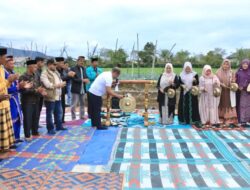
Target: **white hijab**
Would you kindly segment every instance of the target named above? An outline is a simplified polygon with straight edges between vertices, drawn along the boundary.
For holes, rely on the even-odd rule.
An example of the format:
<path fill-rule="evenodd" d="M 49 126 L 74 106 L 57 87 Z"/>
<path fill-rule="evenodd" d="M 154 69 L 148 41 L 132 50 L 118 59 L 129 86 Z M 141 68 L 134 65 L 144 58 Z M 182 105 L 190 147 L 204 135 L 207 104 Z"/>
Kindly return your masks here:
<path fill-rule="evenodd" d="M 212 69 L 210 65 L 206 65 L 203 67 L 202 76 L 205 78 L 213 78 L 214 74 L 212 73 Z M 211 70 L 211 74 L 208 76 L 207 77 L 206 72 L 207 70 Z"/>
<path fill-rule="evenodd" d="M 173 71 L 173 65 L 171 63 L 167 63 L 165 66 L 164 73 L 162 75 L 160 82 L 160 88 L 164 89 L 165 88 L 169 86 L 170 86 L 170 81 L 174 81 L 176 75 Z M 167 71 L 167 67 L 171 67 L 171 72 L 169 73 L 165 72 Z"/>
<path fill-rule="evenodd" d="M 186 94 L 192 87 L 193 83 L 193 79 L 197 73 L 193 71 L 191 62 L 185 62 L 183 68 L 183 69 L 180 75 L 182 81 L 187 88 L 185 89 L 184 94 Z M 188 73 L 185 71 L 188 66 L 191 70 L 192 71 Z"/>

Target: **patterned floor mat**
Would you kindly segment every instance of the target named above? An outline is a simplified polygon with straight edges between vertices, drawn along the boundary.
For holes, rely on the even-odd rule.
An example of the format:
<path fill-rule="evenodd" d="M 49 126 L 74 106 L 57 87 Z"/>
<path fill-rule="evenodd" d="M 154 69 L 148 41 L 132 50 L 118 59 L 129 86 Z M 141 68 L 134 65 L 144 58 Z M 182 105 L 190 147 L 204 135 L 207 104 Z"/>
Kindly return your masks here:
<path fill-rule="evenodd" d="M 6 169 L 2 169 L 0 172 L 0 190 L 8 189 L 29 190 L 48 190 L 55 189 L 53 190 L 59 189 L 63 190 L 70 189 L 98 190 L 121 190 L 123 187 L 123 174 L 109 173 L 83 173 L 61 172 L 58 171 L 48 172 L 34 170 L 30 171 L 26 170 L 20 170 L 16 169 L 10 170 Z"/>
<path fill-rule="evenodd" d="M 250 128 L 246 128 L 246 130 L 242 131 L 227 131 L 223 130 L 221 131 L 213 131 L 213 135 L 217 136 L 215 137 L 217 138 L 224 141 L 246 141 L 244 142 L 248 141 L 249 143 L 250 139 Z"/>
<path fill-rule="evenodd" d="M 18 146 L 15 152 L 11 152 L 10 158 L 4 160 L 0 162 L 0 168 L 8 168 L 29 169 L 50 170 L 54 170 L 54 169 L 66 171 L 71 171 L 78 161 L 82 155 L 85 150 L 87 145 L 93 134 L 95 130 L 94 128 L 85 128 L 78 126 L 68 126 L 68 131 L 63 131 L 57 132 L 55 136 L 50 136 L 46 134 L 40 136 L 34 139 L 30 142 L 24 142 Z"/>
<path fill-rule="evenodd" d="M 240 189 L 250 189 L 250 172 L 249 167 L 244 166 L 249 162 L 242 163 L 243 159 L 237 157 L 218 139 L 214 138 L 212 131 L 198 131 L 194 129 L 151 129 L 129 128 L 123 128 L 119 137 L 116 151 L 112 161 L 110 162 L 111 172 L 124 173 L 126 177 L 125 189 L 177 189 Z M 250 151 L 247 149 L 244 156 L 250 158 L 246 153 Z"/>
<path fill-rule="evenodd" d="M 215 139 L 217 139 L 223 143 L 223 144 L 233 156 L 239 160 L 244 161 L 249 161 L 250 163 L 250 131 L 248 128 L 247 130 L 241 131 L 220 131 L 214 132 L 210 135 Z"/>
<path fill-rule="evenodd" d="M 194 129 L 154 129 L 142 128 L 144 129 L 138 128 L 123 128 L 121 132 L 120 138 L 121 142 L 122 140 L 129 141 L 135 141 L 133 142 L 140 141 L 153 141 L 157 142 L 158 141 L 162 142 L 171 140 L 171 142 L 175 140 L 179 142 L 182 141 L 186 142 L 190 140 L 194 141 L 198 141 L 202 140 L 203 141 L 208 139 L 205 134 L 201 131 L 197 131 Z"/>
<path fill-rule="evenodd" d="M 249 182 L 250 178 L 246 179 L 229 163 L 219 164 L 211 164 L 205 163 L 201 164 L 171 163 L 162 163 L 158 164 L 148 163 L 116 163 L 116 162 L 112 165 L 111 172 L 126 173 L 125 184 L 124 183 L 125 189 L 162 189 L 182 189 L 186 190 L 193 189 L 244 189 L 250 189 L 250 184 Z"/>

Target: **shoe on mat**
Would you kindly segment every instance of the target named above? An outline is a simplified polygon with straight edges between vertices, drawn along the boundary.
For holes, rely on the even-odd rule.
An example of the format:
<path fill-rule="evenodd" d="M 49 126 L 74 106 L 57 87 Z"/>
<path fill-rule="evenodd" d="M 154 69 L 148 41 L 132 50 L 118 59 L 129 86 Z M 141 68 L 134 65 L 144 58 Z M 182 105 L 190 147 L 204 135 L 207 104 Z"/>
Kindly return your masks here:
<path fill-rule="evenodd" d="M 10 146 L 10 149 L 16 149 L 17 147 L 17 145 L 14 145 Z"/>
<path fill-rule="evenodd" d="M 15 143 L 19 143 L 24 142 L 24 141 L 20 139 L 16 139 L 15 142 Z"/>
<path fill-rule="evenodd" d="M 48 131 L 49 136 L 50 135 L 52 135 L 56 134 L 55 130 L 52 130 Z"/>
<path fill-rule="evenodd" d="M 34 132 L 33 131 L 32 136 L 40 136 L 39 132 Z"/>
<path fill-rule="evenodd" d="M 59 131 L 61 130 L 64 131 L 62 130 L 67 130 L 67 128 L 62 127 L 55 130 Z"/>
<path fill-rule="evenodd" d="M 98 127 L 97 130 L 107 130 L 109 128 L 107 127 Z"/>

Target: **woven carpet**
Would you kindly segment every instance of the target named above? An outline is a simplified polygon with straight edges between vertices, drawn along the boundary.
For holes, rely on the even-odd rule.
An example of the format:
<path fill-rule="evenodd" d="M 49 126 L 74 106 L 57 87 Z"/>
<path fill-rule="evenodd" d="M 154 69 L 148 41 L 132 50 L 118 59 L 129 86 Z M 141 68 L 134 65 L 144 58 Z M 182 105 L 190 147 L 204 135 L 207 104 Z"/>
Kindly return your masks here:
<path fill-rule="evenodd" d="M 21 190 L 65 190 L 74 189 L 74 190 L 78 189 L 91 190 L 121 190 L 123 185 L 123 174 L 107 173 L 77 173 L 63 172 L 57 171 L 49 172 L 34 170 L 31 171 L 15 169 L 11 170 L 5 169 L 0 169 L 0 190 L 3 190 L 7 189 L 12 190 L 16 189 Z"/>
<path fill-rule="evenodd" d="M 86 148 L 88 143 L 92 137 L 93 133 L 95 132 L 95 128 L 84 128 L 80 126 L 67 126 L 68 130 L 64 131 L 57 132 L 55 136 L 50 136 L 45 133 L 29 142 L 24 142 L 18 146 L 15 152 L 11 152 L 10 158 L 4 160 L 0 162 L 0 168 L 9 168 L 28 169 L 51 170 L 55 170 L 71 171 L 78 161 L 82 155 Z"/>
<path fill-rule="evenodd" d="M 212 136 L 216 139 L 220 140 L 226 148 L 233 156 L 239 160 L 243 161 L 248 162 L 250 163 L 250 129 L 248 128 L 245 129 L 247 130 L 239 131 L 215 131 L 210 135 Z"/>
<path fill-rule="evenodd" d="M 184 189 L 250 189 L 250 171 L 248 165 L 249 155 L 244 151 L 245 160 L 238 155 L 231 151 L 227 144 L 216 137 L 214 133 L 210 131 L 198 131 L 194 129 L 152 129 L 130 128 L 123 128 L 119 137 L 116 151 L 112 161 L 110 162 L 111 172 L 121 173 L 125 173 L 125 189 Z"/>

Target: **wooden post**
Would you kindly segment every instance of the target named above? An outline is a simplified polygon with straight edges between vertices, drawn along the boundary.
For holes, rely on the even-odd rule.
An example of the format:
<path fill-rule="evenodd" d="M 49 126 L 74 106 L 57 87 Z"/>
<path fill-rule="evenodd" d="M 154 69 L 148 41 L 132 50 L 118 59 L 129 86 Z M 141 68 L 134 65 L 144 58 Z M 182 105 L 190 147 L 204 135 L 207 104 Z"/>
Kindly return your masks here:
<path fill-rule="evenodd" d="M 145 94 L 144 105 L 145 110 L 144 115 L 144 126 L 148 127 L 149 126 L 148 115 L 148 105 L 149 101 L 148 96 L 149 84 L 146 84 L 145 82 L 144 91 Z"/>
<path fill-rule="evenodd" d="M 110 116 L 110 112 L 111 108 L 110 110 L 111 106 L 111 96 L 109 95 L 107 95 L 107 106 L 106 104 L 107 108 L 107 116 L 105 124 L 106 126 L 110 126 L 111 125 Z"/>

